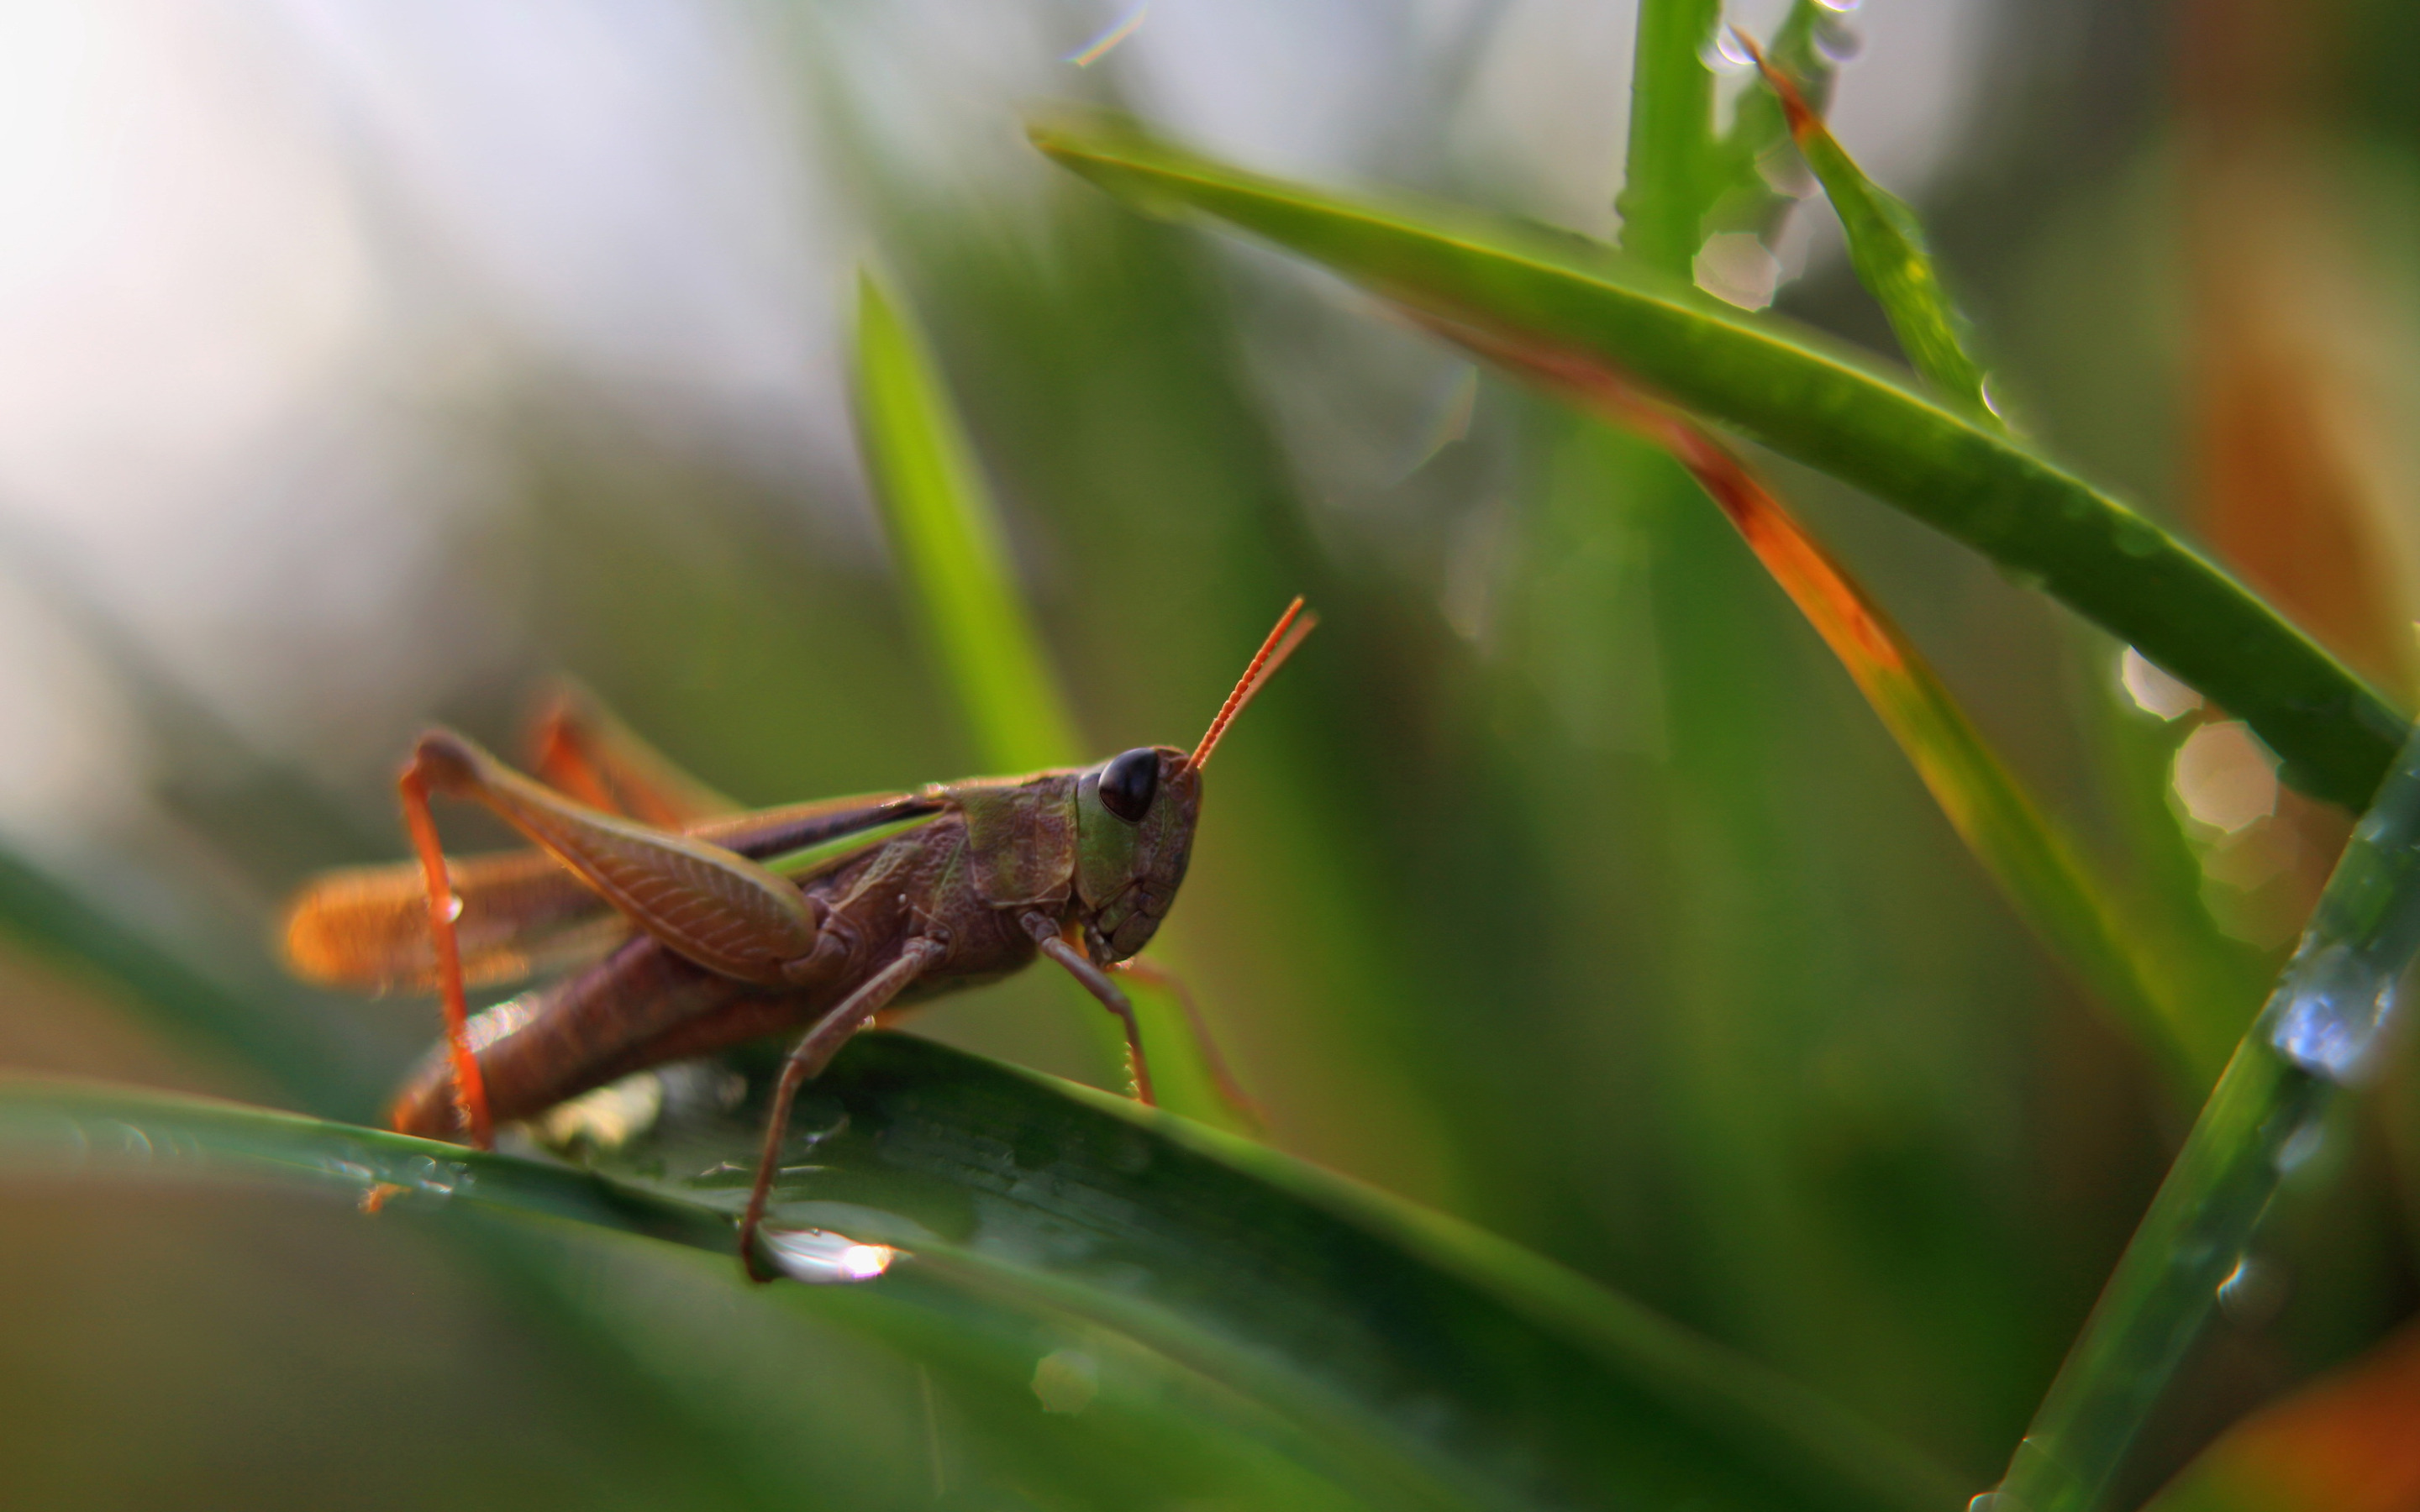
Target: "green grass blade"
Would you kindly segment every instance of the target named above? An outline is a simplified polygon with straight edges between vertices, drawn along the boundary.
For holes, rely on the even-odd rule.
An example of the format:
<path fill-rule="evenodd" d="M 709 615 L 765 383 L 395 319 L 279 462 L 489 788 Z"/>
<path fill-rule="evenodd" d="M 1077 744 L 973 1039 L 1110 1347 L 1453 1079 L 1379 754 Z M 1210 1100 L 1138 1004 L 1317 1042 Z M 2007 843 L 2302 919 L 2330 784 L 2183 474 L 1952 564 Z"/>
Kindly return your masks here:
<path fill-rule="evenodd" d="M 2250 1253 L 2263 1214 L 2283 1180 L 2331 1137 L 2328 1118 L 2381 1038 L 2399 980 L 2420 950 L 2420 737 L 2412 739 L 2336 865 L 2298 949 L 2213 1092 L 2011 1463 L 2001 1504 L 2035 1512 L 2101 1512 L 2141 1427 L 2215 1310 L 2221 1287 Z"/>
<path fill-rule="evenodd" d="M 1348 1489 L 1357 1505 L 1458 1507 L 1593 1504 L 1888 1509 L 1955 1508 L 1956 1484 L 1797 1391 L 1533 1255 L 1263 1148 L 905 1036 L 868 1035 L 852 1043 L 799 1107 L 803 1162 L 789 1165 L 775 1217 L 902 1252 L 878 1280 L 762 1293 L 790 1305 L 839 1309 L 866 1330 L 923 1351 L 1074 1332 L 1197 1383 L 1169 1412 L 1224 1396 L 1223 1421 L 1205 1416 L 1196 1434 L 1248 1428 L 1301 1474 Z M 649 1237 L 728 1256 L 746 1178 L 726 1168 L 757 1136 L 752 1111 L 672 1098 L 654 1132 L 610 1159 L 613 1170 L 645 1173 L 646 1183 L 252 1108 L 116 1088 L 24 1079 L 0 1083 L 0 1164 L 17 1171 L 131 1169 L 150 1180 L 220 1173 L 319 1186 L 349 1198 L 380 1180 L 404 1188 L 389 1211 L 489 1210 Z"/>
<path fill-rule="evenodd" d="M 1702 224 L 1714 171 L 1714 80 L 1700 54 L 1713 40 L 1721 8 L 1718 0 L 1641 0 L 1637 27 L 1624 186 L 1618 199 L 1623 248 L 1649 265 L 1685 279 L 1702 239 Z"/>
<path fill-rule="evenodd" d="M 2399 745 L 2405 724 L 2390 703 L 2228 576 L 2140 515 L 2013 440 L 1918 394 L 1821 333 L 1776 317 L 1745 316 L 1575 238 L 1557 238 L 1503 219 L 1442 206 L 1378 206 L 1255 175 L 1173 148 L 1110 119 L 1088 117 L 1035 127 L 1035 142 L 1053 158 L 1148 210 L 1206 212 L 1312 259 L 1409 306 L 1525 343 L 1559 346 L 1589 363 L 1614 364 L 1661 395 L 1859 487 L 1974 547 L 2019 579 L 2035 583 L 2250 723 L 2283 759 L 2288 781 L 2346 807 L 2366 807 Z"/>
<path fill-rule="evenodd" d="M 969 724 L 985 765 L 1004 773 L 1071 764 L 1083 761 L 1084 745 L 1022 603 L 1001 517 L 937 370 L 910 327 L 870 275 L 861 278 L 855 372 L 859 420 L 865 455 L 922 629 Z"/>
<path fill-rule="evenodd" d="M 1823 188 L 1842 224 L 1855 273 L 1880 304 L 1915 368 L 1952 408 L 1980 426 L 2005 430 L 1985 393 L 1985 369 L 1967 353 L 1960 333 L 1963 324 L 1941 283 L 1915 209 L 1868 177 L 1829 131 L 1820 112 L 1804 97 L 1794 80 L 1750 43 L 1751 52 L 1772 95 L 1781 106 L 1790 134 Z"/>
<path fill-rule="evenodd" d="M 125 990 L 124 1000 L 180 1041 L 200 1045 L 267 1079 L 278 1094 L 310 1106 L 341 1110 L 349 1105 L 373 1108 L 381 1090 L 331 1046 L 322 1049 L 293 1032 L 299 1026 L 266 1012 L 100 910 L 53 875 L 14 855 L 0 849 L 0 933 L 41 955 L 69 964 Z"/>
<path fill-rule="evenodd" d="M 1789 150 L 1790 132 L 1779 99 L 1769 91 L 1748 91 L 1736 100 L 1731 128 L 1715 146 L 1716 179 L 1714 204 L 1702 227 L 1709 233 L 1747 230 L 1772 250 L 1788 217 L 1799 203 L 1797 196 L 1778 189 L 1768 176 L 1772 155 Z M 1766 55 L 1798 83 L 1801 96 L 1819 116 L 1826 109 L 1838 69 L 1828 47 L 1837 47 L 1848 28 L 1840 14 L 1819 0 L 1796 0 L 1771 38 Z"/>
<path fill-rule="evenodd" d="M 1740 459 L 1693 422 L 1647 401 L 1613 373 L 1530 360 L 1517 346 L 1438 324 L 1437 328 L 1573 403 L 1654 440 L 1696 478 L 1848 671 L 1961 837 L 2021 916 L 2190 1093 L 2208 1088 L 2225 1061 L 2233 1032 L 2168 990 L 2168 984 L 2195 979 L 2159 959 L 2086 858 L 1994 753 L 1912 641 Z"/>
<path fill-rule="evenodd" d="M 1076 764 L 1089 759 L 1069 706 L 1023 604 L 999 513 L 935 363 L 911 326 L 872 276 L 861 276 L 856 370 L 859 416 L 866 455 L 924 635 L 945 672 L 987 770 L 1006 773 Z M 1249 1115 L 1226 1103 L 1177 1002 L 1155 989 L 1130 990 L 1162 1103 L 1173 1110 L 1234 1129 L 1249 1124 Z M 1114 1021 L 1072 982 L 1064 995 L 1107 1064 L 1124 1065 L 1125 1041 Z M 1176 939 L 1162 937 L 1153 953 L 1165 962 L 1180 956 Z"/>

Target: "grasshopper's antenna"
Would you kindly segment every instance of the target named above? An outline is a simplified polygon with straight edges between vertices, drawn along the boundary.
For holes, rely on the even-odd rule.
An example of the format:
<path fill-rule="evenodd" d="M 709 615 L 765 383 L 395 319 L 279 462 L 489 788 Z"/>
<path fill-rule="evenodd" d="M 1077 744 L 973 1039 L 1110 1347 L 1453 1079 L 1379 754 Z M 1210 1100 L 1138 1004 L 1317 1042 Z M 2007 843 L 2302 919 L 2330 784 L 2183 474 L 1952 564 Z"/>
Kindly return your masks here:
<path fill-rule="evenodd" d="M 1304 600 L 1298 594 L 1280 617 L 1187 763 L 1188 768 L 1199 771 L 1209 758 L 1233 719 L 1318 624 L 1316 613 L 1304 613 Z"/>

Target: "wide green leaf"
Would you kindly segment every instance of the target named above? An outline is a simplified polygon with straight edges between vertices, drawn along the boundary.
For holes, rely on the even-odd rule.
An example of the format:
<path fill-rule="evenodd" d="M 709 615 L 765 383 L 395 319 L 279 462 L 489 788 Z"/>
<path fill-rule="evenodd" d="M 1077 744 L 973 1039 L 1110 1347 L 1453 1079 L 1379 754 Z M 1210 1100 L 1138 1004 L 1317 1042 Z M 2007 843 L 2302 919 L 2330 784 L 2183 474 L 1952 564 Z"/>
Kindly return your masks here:
<path fill-rule="evenodd" d="M 1697 1505 L 1706 1507 L 1954 1508 L 1957 1485 L 1813 1399 L 1550 1263 L 1464 1226 L 1204 1127 L 898 1035 L 858 1040 L 802 1100 L 776 1207 L 777 1252 L 792 1273 L 840 1284 L 789 1291 L 786 1304 L 829 1308 L 912 1351 L 951 1351 L 954 1368 L 1034 1376 L 1036 1392 L 1120 1397 L 1169 1452 L 1213 1433 L 1262 1457 L 1260 1497 L 1290 1479 L 1369 1506 Z M 721 1072 L 695 1067 L 650 1077 L 651 1125 L 580 1169 L 240 1106 L 92 1085 L 23 1079 L 0 1085 L 0 1160 L 16 1168 L 135 1169 L 153 1177 L 219 1172 L 318 1185 L 350 1197 L 391 1182 L 390 1208 L 478 1209 L 562 1220 L 728 1254 L 755 1115 L 725 1095 Z M 1162 1399 L 1120 1381 L 1128 1368 L 1151 1372 Z M 1061 1348 L 1082 1354 L 1039 1369 Z"/>
<path fill-rule="evenodd" d="M 1161 213 L 1206 212 L 1324 264 L 1392 301 L 1532 347 L 1563 347 L 1584 360 L 1618 366 L 1655 393 L 1859 487 L 1981 550 L 2015 579 L 2038 585 L 2247 721 L 2283 760 L 2290 782 L 2346 807 L 2365 808 L 2398 747 L 2405 724 L 2390 702 L 2227 575 L 2135 511 L 2021 444 L 1914 391 L 1865 356 L 1788 319 L 1736 311 L 1587 240 L 1445 205 L 1357 200 L 1251 173 L 1170 147 L 1116 119 L 1082 116 L 1035 125 L 1033 139 L 1051 157 L 1143 208 Z"/>

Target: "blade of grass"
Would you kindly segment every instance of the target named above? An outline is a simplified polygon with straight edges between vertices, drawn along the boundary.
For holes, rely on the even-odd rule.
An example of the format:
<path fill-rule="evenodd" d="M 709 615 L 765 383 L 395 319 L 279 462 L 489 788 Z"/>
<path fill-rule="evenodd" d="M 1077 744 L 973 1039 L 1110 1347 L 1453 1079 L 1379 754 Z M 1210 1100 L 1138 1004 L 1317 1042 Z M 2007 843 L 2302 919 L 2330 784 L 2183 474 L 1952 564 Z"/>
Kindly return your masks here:
<path fill-rule="evenodd" d="M 1775 248 L 1784 223 L 1798 202 L 1798 195 L 1776 187 L 1774 155 L 1785 150 L 1792 137 L 1780 101 L 1771 91 L 1747 91 L 1735 103 L 1732 126 L 1716 146 L 1717 178 L 1715 201 L 1703 225 L 1708 232 L 1743 230 L 1754 233 L 1769 251 Z M 1838 45 L 1847 28 L 1841 15 L 1818 0 L 1795 0 L 1771 39 L 1768 55 L 1798 84 L 1802 97 L 1819 116 L 1826 109 L 1838 69 L 1826 48 Z"/>
<path fill-rule="evenodd" d="M 2420 735 L 2407 744 L 2375 805 L 2356 826 L 2291 961 L 2226 1070 L 2011 1462 L 1999 1504 L 2033 1512 L 2100 1512 L 2143 1424 L 2211 1316 L 2222 1286 L 2248 1257 L 2261 1220 L 2282 1180 L 2327 1139 L 2328 1116 L 2350 1084 L 2363 1076 L 2393 1008 L 2397 981 L 2420 949 Z"/>
<path fill-rule="evenodd" d="M 1084 745 L 1023 607 L 1000 516 L 957 417 L 924 347 L 870 274 L 861 278 L 856 357 L 857 411 L 866 457 L 923 631 L 985 763 L 1008 773 L 1071 764 L 1080 760 Z"/>
<path fill-rule="evenodd" d="M 1714 171 L 1714 80 L 1700 54 L 1713 41 L 1721 8 L 1719 0 L 1640 0 L 1636 36 L 1624 184 L 1618 200 L 1623 248 L 1647 264 L 1686 279 L 1700 241 Z"/>
<path fill-rule="evenodd" d="M 1171 1443 L 1207 1399 L 1232 1398 L 1211 1433 L 1240 1425 L 1371 1505 L 1451 1507 L 1601 1504 L 1945 1509 L 1956 1506 L 1955 1482 L 1793 1389 L 1526 1251 L 1262 1148 L 1108 1096 L 1016 1072 L 910 1037 L 876 1033 L 853 1041 L 800 1108 L 812 1162 L 786 1167 L 778 1216 L 901 1251 L 880 1277 L 851 1286 L 781 1288 L 792 1305 L 835 1309 L 867 1330 L 923 1351 L 1084 1329 L 1156 1359 L 1196 1388 L 1163 1408 Z M 611 1158 L 614 1168 L 646 1175 L 645 1188 L 589 1172 L 256 1109 L 127 1089 L 22 1079 L 0 1082 L 0 1164 L 17 1171 L 130 1168 L 152 1178 L 232 1173 L 357 1194 L 382 1180 L 405 1189 L 391 1211 L 489 1210 L 649 1237 L 729 1256 L 732 1211 L 743 1194 L 725 1163 L 754 1144 L 753 1109 L 673 1103 L 656 1132 Z"/>
<path fill-rule="evenodd" d="M 1985 392 L 1986 371 L 1966 351 L 1961 334 L 1963 324 L 1938 278 L 1918 218 L 1911 207 L 1869 179 L 1830 132 L 1820 112 L 1802 95 L 1797 84 L 1743 32 L 1735 31 L 1783 112 L 1789 132 L 1822 184 L 1844 228 L 1854 267 L 1862 284 L 1878 301 L 1914 367 L 1951 407 L 1981 427 L 2005 430 Z"/>
<path fill-rule="evenodd" d="M 1243 171 L 1163 145 L 1125 124 L 1090 116 L 1032 128 L 1035 144 L 1059 162 L 1149 211 L 1204 211 L 1314 260 L 1402 303 L 1528 345 L 1548 345 L 1626 372 L 1650 391 L 1865 490 L 1980 550 L 2015 578 L 2039 586 L 2252 724 L 2302 789 L 2353 809 L 2366 806 L 2399 746 L 2405 723 L 2390 703 L 2228 576 L 2143 517 L 2016 442 L 1914 393 L 1825 336 L 1785 320 L 1733 312 L 1640 266 L 1583 242 L 1446 206 L 1395 208 L 1357 201 Z"/>
<path fill-rule="evenodd" d="M 913 606 L 986 766 L 1002 773 L 1075 765 L 1087 758 L 1075 720 L 1023 603 L 999 513 L 937 367 L 908 319 L 869 273 L 861 277 L 856 367 L 858 412 L 865 455 L 901 558 Z M 1250 1114 L 1221 1098 L 1202 1047 L 1189 1031 L 1182 1003 L 1166 992 L 1128 983 L 1161 1100 L 1173 1110 L 1230 1128 L 1250 1128 Z M 1115 1023 L 1072 982 L 1065 993 L 1107 1064 L 1124 1065 L 1126 1045 Z M 1155 956 L 1169 963 L 1181 956 L 1180 936 L 1157 940 Z"/>
<path fill-rule="evenodd" d="M 179 1040 L 203 1046 L 268 1079 L 277 1094 L 314 1108 L 374 1107 L 380 1088 L 341 1056 L 317 1051 L 276 1019 L 95 907 L 56 877 L 0 848 L 0 931 L 39 954 L 64 962 L 124 989 L 124 1000 Z"/>
<path fill-rule="evenodd" d="M 2180 975 L 2148 955 L 2145 941 L 2071 841 L 2047 816 L 1982 738 L 1916 648 L 1737 456 L 1689 419 L 1652 401 L 1609 371 L 1415 314 L 1414 319 L 1528 378 L 1566 400 L 1649 438 L 1679 461 L 1714 501 L 1852 676 L 1968 847 L 2050 949 L 2082 978 L 2142 1043 L 2169 1067 L 2182 1087 L 2197 1091 L 2214 1079 L 2228 1051 L 2226 1029 L 2162 989 Z"/>

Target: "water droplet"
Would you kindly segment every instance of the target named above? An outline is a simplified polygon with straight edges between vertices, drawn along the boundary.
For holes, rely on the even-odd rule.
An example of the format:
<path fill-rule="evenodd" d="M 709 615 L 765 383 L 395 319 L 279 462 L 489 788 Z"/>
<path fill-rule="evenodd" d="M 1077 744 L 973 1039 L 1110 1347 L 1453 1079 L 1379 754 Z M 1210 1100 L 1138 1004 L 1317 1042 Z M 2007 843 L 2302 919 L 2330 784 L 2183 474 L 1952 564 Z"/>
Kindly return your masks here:
<path fill-rule="evenodd" d="M 2196 691 L 2150 662 L 2132 647 L 2126 648 L 2119 661 L 2119 682 L 2136 706 L 2166 721 L 2175 719 L 2200 707 L 2203 700 Z"/>
<path fill-rule="evenodd" d="M 116 1147 L 114 1153 L 122 1156 L 149 1161 L 154 1152 L 151 1139 L 145 1131 L 132 1124 L 113 1121 Z"/>
<path fill-rule="evenodd" d="M 1718 73 L 1737 73 L 1753 66 L 1753 61 L 1728 25 L 1719 27 L 1714 38 L 1700 53 L 1701 62 L 1712 71 Z"/>
<path fill-rule="evenodd" d="M 1734 306 L 1753 311 L 1770 305 L 1783 272 L 1779 261 L 1756 235 L 1744 232 L 1725 232 L 1707 239 L 1693 262 L 1693 276 L 1699 287 Z"/>
<path fill-rule="evenodd" d="M 2391 977 L 2382 980 L 2349 945 L 2329 945 L 2289 969 L 2283 1007 L 2276 1010 L 2270 1042 L 2280 1055 L 2308 1073 L 2340 1083 L 2356 1079 L 2396 999 L 2396 984 Z"/>
<path fill-rule="evenodd" d="M 543 1145 L 562 1151 L 582 1144 L 600 1153 L 617 1150 L 656 1125 L 665 1104 L 665 1084 L 652 1070 L 626 1077 L 563 1103 L 530 1122 L 530 1128 Z"/>
<path fill-rule="evenodd" d="M 810 1227 L 797 1230 L 765 1230 L 766 1242 L 783 1272 L 793 1278 L 809 1284 L 844 1284 L 872 1280 L 884 1274 L 900 1253 L 891 1245 L 862 1242 L 841 1234 Z"/>
<path fill-rule="evenodd" d="M 2326 1132 L 2323 1119 L 2314 1117 L 2300 1126 L 2281 1143 L 2273 1157 L 2274 1167 L 2282 1174 L 2289 1174 L 2301 1168 L 2324 1149 L 2326 1142 Z"/>
<path fill-rule="evenodd" d="M 2222 1312 L 2231 1322 L 2242 1329 L 2257 1329 L 2273 1319 L 2287 1299 L 2290 1288 L 2284 1266 L 2248 1254 L 2242 1257 L 2217 1288 L 2216 1298 Z"/>
<path fill-rule="evenodd" d="M 2206 724 L 2193 732 L 2179 748 L 2172 766 L 2172 788 L 2191 819 L 2230 835 L 2274 812 L 2279 788 L 2273 757 L 2241 720 Z"/>
<path fill-rule="evenodd" d="M 449 896 L 443 911 L 444 917 L 449 922 L 458 921 L 462 916 L 465 906 L 464 899 L 459 893 L 454 893 Z"/>
<path fill-rule="evenodd" d="M 1862 51 L 1862 35 L 1856 30 L 1831 18 L 1825 18 L 1814 28 L 1813 39 L 1816 50 L 1828 61 L 1837 65 L 1853 60 Z M 1847 4 L 1834 8 L 1840 11 L 1854 9 L 1857 0 L 1848 0 Z"/>
<path fill-rule="evenodd" d="M 2153 524 L 2128 511 L 2118 516 L 2114 528 L 2115 543 L 2120 552 L 2131 557 L 2145 558 L 2157 553 L 2164 543 L 2163 532 Z"/>
<path fill-rule="evenodd" d="M 1850 13 L 1857 9 L 1861 0 L 1815 0 L 1819 6 L 1837 14 Z"/>
<path fill-rule="evenodd" d="M 473 1174 L 463 1163 L 423 1157 L 415 1161 L 411 1179 L 413 1187 L 424 1194 L 441 1198 L 448 1197 L 470 1187 L 473 1181 Z"/>
<path fill-rule="evenodd" d="M 1035 1369 L 1031 1387 L 1047 1413 L 1078 1414 L 1092 1403 L 1098 1392 L 1098 1370 L 1096 1363 L 1087 1354 L 1070 1350 L 1062 1350 L 1042 1357 Z"/>

